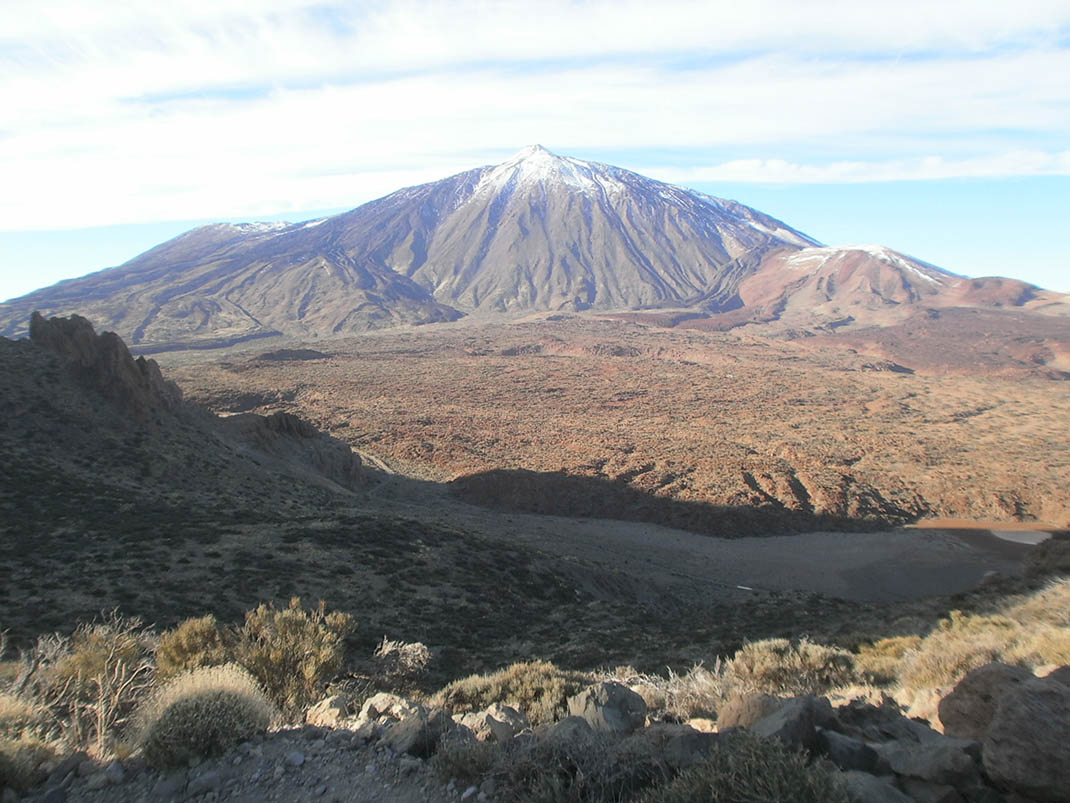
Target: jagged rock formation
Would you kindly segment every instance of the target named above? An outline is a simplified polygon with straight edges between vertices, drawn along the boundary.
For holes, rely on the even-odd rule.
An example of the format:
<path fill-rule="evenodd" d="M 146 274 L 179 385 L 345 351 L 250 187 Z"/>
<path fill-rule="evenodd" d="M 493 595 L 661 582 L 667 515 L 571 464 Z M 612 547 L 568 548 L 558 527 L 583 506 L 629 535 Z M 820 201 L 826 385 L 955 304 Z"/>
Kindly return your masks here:
<path fill-rule="evenodd" d="M 184 402 L 177 386 L 164 378 L 155 361 L 133 357 L 121 339 L 113 333 L 96 334 L 88 321 L 81 317 L 45 319 L 34 314 L 29 341 L 0 340 L 0 372 L 6 378 L 0 390 L 0 442 L 5 456 L 0 494 L 0 510 L 6 510 L 7 522 L 46 527 L 49 517 L 95 515 L 95 511 L 144 503 L 151 507 L 162 496 L 200 506 L 233 492 L 228 505 L 254 504 L 272 508 L 284 504 L 298 504 L 361 486 L 360 458 L 346 445 L 292 415 L 217 417 L 194 404 Z"/>

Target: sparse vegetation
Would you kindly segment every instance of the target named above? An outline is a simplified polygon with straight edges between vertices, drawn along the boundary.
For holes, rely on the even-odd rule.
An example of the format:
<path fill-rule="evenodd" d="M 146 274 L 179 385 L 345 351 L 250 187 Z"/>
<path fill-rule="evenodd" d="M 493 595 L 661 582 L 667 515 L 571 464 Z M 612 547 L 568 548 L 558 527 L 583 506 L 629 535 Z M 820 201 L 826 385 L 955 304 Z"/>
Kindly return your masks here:
<path fill-rule="evenodd" d="M 578 672 L 562 670 L 548 661 L 519 662 L 499 671 L 486 675 L 474 675 L 452 682 L 432 697 L 432 703 L 441 706 L 451 713 L 478 711 L 496 702 L 512 706 L 524 713 L 532 724 L 551 722 L 565 715 L 567 698 L 576 693 L 589 681 L 589 676 Z"/>
<path fill-rule="evenodd" d="M 770 639 L 748 643 L 725 665 L 725 674 L 736 692 L 787 695 L 820 694 L 854 680 L 854 659 L 847 651 L 816 644 L 804 638 L 796 642 L 785 639 Z"/>
<path fill-rule="evenodd" d="M 325 686 L 341 669 L 344 653 L 344 640 L 355 628 L 350 614 L 338 612 L 328 613 L 323 602 L 311 610 L 302 609 L 300 598 L 294 596 L 286 609 L 278 609 L 272 604 L 264 604 L 247 613 L 243 627 L 238 631 L 235 652 L 236 661 L 250 672 L 262 685 L 269 696 L 284 710 L 295 711 L 312 702 Z"/>
<path fill-rule="evenodd" d="M 823 768 L 811 765 L 804 754 L 790 751 L 774 741 L 764 741 L 743 731 L 721 740 L 703 761 L 685 770 L 672 780 L 640 797 L 641 803 L 847 803 L 847 795 L 838 778 Z"/>
<path fill-rule="evenodd" d="M 173 678 L 150 699 L 139 713 L 136 739 L 147 762 L 156 767 L 174 766 L 191 758 L 214 755 L 268 728 L 274 716 L 274 709 L 253 677 L 245 670 L 233 664 L 198 668 Z"/>
<path fill-rule="evenodd" d="M 161 635 L 156 654 L 158 676 L 167 678 L 186 671 L 226 663 L 233 650 L 233 641 L 212 614 L 203 617 L 187 619 L 174 628 Z"/>

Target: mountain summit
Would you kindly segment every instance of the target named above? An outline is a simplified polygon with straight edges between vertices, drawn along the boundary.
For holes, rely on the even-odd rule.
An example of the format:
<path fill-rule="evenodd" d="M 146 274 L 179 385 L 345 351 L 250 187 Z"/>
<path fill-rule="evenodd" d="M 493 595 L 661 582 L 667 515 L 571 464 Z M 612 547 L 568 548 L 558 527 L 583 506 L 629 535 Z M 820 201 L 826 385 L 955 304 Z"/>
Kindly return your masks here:
<path fill-rule="evenodd" d="M 559 310 L 684 309 L 734 322 L 775 319 L 787 310 L 801 326 L 816 315 L 820 321 L 867 320 L 858 310 L 877 311 L 876 319 L 893 306 L 966 297 L 961 278 L 883 248 L 830 249 L 784 223 L 741 204 L 661 182 L 618 167 L 556 155 L 534 144 L 498 165 L 473 169 L 435 182 L 403 189 L 338 216 L 301 223 L 217 224 L 194 229 L 119 266 L 44 289 L 0 305 L 0 335 L 23 335 L 33 310 L 53 315 L 77 313 L 120 335 L 138 351 L 221 346 L 265 336 L 315 337 L 357 333 L 371 328 L 454 320 L 464 315 Z M 1028 284 L 990 286 L 972 295 L 987 304 L 1021 304 L 1032 299 Z"/>

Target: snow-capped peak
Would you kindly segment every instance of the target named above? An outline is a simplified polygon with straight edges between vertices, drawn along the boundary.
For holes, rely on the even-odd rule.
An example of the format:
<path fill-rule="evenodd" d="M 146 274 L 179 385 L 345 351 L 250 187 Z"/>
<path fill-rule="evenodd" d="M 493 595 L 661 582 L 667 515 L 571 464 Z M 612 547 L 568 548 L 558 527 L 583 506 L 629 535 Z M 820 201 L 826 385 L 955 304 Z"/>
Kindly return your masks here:
<path fill-rule="evenodd" d="M 482 179 L 476 193 L 487 191 L 496 192 L 508 188 L 524 187 L 538 184 L 547 185 L 560 184 L 586 192 L 618 192 L 624 189 L 623 185 L 613 176 L 609 167 L 567 157 L 559 157 L 538 144 L 524 148 L 505 161 L 489 170 Z"/>

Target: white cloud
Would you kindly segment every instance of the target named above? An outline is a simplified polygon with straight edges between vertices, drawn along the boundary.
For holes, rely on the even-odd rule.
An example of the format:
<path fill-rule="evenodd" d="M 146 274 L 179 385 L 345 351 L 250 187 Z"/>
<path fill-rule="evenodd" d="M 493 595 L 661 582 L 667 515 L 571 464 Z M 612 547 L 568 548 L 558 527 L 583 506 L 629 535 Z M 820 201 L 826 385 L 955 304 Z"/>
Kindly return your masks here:
<path fill-rule="evenodd" d="M 743 7 L 712 2 L 455 2 L 320 3 L 309 0 L 219 0 L 185 3 L 38 0 L 0 11 L 0 172 L 9 191 L 0 196 L 0 229 L 47 228 L 135 221 L 265 214 L 272 211 L 353 205 L 403 186 L 489 162 L 533 141 L 586 153 L 650 149 L 687 151 L 702 168 L 648 170 L 675 180 L 863 181 L 893 178 L 1067 173 L 1065 143 L 1070 132 L 1070 54 L 1057 44 L 1070 28 L 1070 7 L 1065 2 L 973 3 L 752 2 Z M 726 159 L 723 153 L 763 153 L 759 160 Z"/>

